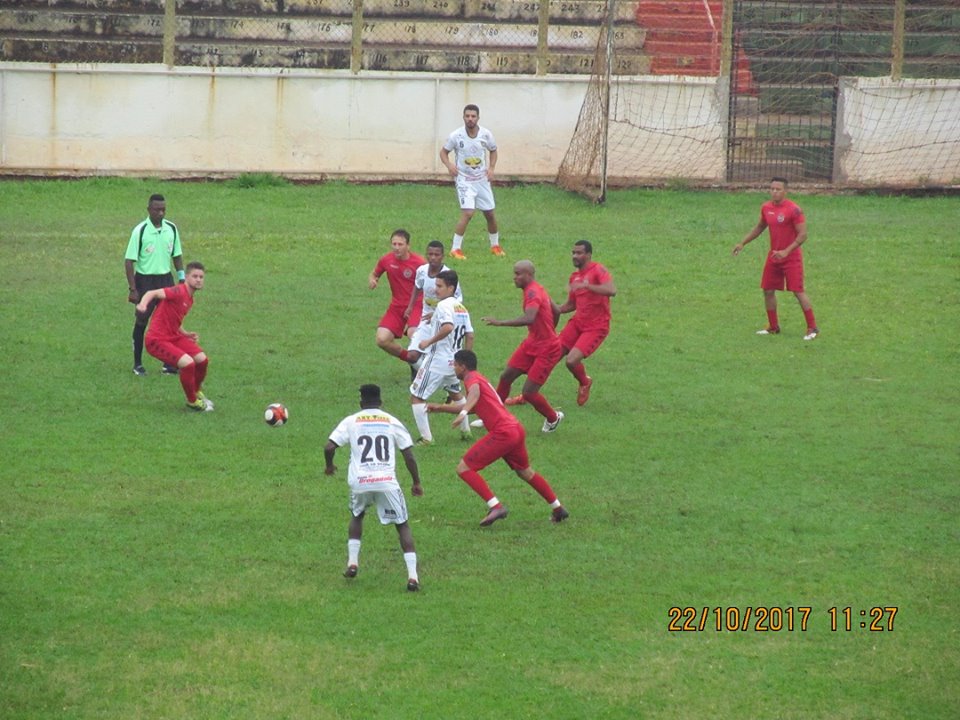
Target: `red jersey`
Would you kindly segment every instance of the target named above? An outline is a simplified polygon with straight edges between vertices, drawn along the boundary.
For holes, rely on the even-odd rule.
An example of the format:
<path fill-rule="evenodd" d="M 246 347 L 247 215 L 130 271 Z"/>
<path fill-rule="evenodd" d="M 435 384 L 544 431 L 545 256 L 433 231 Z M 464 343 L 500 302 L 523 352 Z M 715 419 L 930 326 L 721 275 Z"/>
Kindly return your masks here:
<path fill-rule="evenodd" d="M 374 270 L 374 276 L 379 277 L 386 272 L 392 293 L 391 305 L 403 310 L 408 306 L 414 287 L 414 282 L 417 269 L 422 265 L 426 264 L 426 259 L 412 252 L 407 259 L 400 261 L 391 251 L 380 258 Z"/>
<path fill-rule="evenodd" d="M 770 250 L 774 251 L 786 249 L 796 238 L 798 234 L 796 226 L 805 222 L 805 218 L 800 207 L 788 199 L 784 199 L 778 206 L 771 201 L 765 202 L 761 208 L 761 221 L 767 225 L 770 237 Z M 789 257 L 798 256 L 800 248 L 797 248 Z"/>
<path fill-rule="evenodd" d="M 535 306 L 539 308 L 533 323 L 528 326 L 528 334 L 526 342 L 534 349 L 547 351 L 555 346 L 559 341 L 555 328 L 554 317 L 551 300 L 546 290 L 537 281 L 531 281 L 523 290 L 523 301 L 522 305 L 524 312 L 528 307 Z"/>
<path fill-rule="evenodd" d="M 145 337 L 154 340 L 171 342 L 181 337 L 183 333 L 181 327 L 183 320 L 192 307 L 194 300 L 186 284 L 181 283 L 173 287 L 164 288 L 164 298 L 158 304 L 151 320 Z"/>
<path fill-rule="evenodd" d="M 462 380 L 465 391 L 469 392 L 470 388 L 476 385 L 480 388 L 480 397 L 473 409 L 474 413 L 482 420 L 487 431 L 491 433 L 497 432 L 512 431 L 521 425 L 518 421 L 505 407 L 495 389 L 488 379 L 476 370 L 467 371 Z"/>
<path fill-rule="evenodd" d="M 593 329 L 608 329 L 611 317 L 610 306 L 610 297 L 593 292 L 584 288 L 580 288 L 569 293 L 568 300 L 574 304 L 577 318 L 581 327 Z M 603 265 L 591 261 L 585 268 L 579 269 L 572 273 L 569 280 L 569 284 L 585 282 L 596 285 L 604 284 L 612 279 L 611 275 Z"/>

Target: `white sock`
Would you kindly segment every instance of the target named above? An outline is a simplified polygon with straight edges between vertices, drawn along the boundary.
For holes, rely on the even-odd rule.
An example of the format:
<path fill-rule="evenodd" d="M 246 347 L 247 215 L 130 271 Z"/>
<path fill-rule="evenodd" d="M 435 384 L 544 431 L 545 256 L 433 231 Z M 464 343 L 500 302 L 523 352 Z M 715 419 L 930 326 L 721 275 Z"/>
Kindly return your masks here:
<path fill-rule="evenodd" d="M 360 548 L 361 546 L 361 540 L 348 539 L 348 565 L 358 565 Z"/>
<path fill-rule="evenodd" d="M 469 416 L 465 415 L 462 419 L 460 423 L 460 431 L 470 433 L 470 423 Z M 459 407 L 463 407 L 466 403 L 466 398 L 460 398 L 462 399 L 453 401 L 453 404 Z"/>
<path fill-rule="evenodd" d="M 426 405 L 425 403 L 413 403 L 412 410 L 415 421 L 421 437 L 428 441 L 433 441 Z"/>
<path fill-rule="evenodd" d="M 415 552 L 406 552 L 402 555 L 406 564 L 408 575 L 408 579 L 419 581 L 417 570 L 417 556 Z"/>
<path fill-rule="evenodd" d="M 499 245 L 499 232 L 494 233 L 488 233 L 488 235 L 491 247 Z"/>
<path fill-rule="evenodd" d="M 496 496 L 495 496 L 486 502 L 489 508 L 493 508 L 497 506 L 500 502 Z"/>
<path fill-rule="evenodd" d="M 463 236 L 458 234 L 454 234 L 452 242 L 452 250 L 457 250 L 461 249 L 464 238 Z"/>

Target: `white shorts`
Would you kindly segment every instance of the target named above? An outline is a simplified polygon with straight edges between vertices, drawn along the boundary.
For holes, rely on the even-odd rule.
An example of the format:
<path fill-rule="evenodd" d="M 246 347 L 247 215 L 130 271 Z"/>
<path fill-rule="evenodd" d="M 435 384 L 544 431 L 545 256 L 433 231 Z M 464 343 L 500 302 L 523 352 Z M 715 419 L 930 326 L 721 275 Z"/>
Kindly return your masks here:
<path fill-rule="evenodd" d="M 354 517 L 361 515 L 369 507 L 376 505 L 381 524 L 401 524 L 408 521 L 408 513 L 403 492 L 399 487 L 391 490 L 381 491 L 350 492 L 349 506 Z"/>
<path fill-rule="evenodd" d="M 488 180 L 467 181 L 458 176 L 456 180 L 456 189 L 461 209 L 488 211 L 495 209 L 494 198 L 492 188 Z"/>
<path fill-rule="evenodd" d="M 428 318 L 425 324 L 422 319 L 421 322 L 417 327 L 412 337 L 407 351 L 416 351 L 422 355 L 425 351 L 420 349 L 420 342 L 432 338 L 432 323 Z"/>
<path fill-rule="evenodd" d="M 459 380 L 456 376 L 452 367 L 435 367 L 442 364 L 432 360 L 424 363 L 419 369 L 410 387 L 410 394 L 422 400 L 426 400 L 438 390 L 442 388 L 449 393 L 461 393 L 462 388 Z"/>

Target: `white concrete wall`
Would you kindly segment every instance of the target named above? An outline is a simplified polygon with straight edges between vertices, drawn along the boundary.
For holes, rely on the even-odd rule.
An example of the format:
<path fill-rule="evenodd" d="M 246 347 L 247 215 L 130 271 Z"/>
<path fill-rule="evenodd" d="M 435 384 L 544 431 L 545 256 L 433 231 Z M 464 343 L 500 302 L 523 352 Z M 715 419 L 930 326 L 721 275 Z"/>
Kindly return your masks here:
<path fill-rule="evenodd" d="M 407 178 L 442 177 L 445 172 L 438 158 L 439 147 L 449 132 L 462 123 L 462 107 L 470 101 L 481 106 L 481 123 L 490 128 L 501 146 L 498 176 L 553 178 L 569 143 L 586 89 L 587 77 L 555 79 L 369 72 L 358 75 L 337 71 L 211 70 L 138 65 L 62 66 L 0 62 L 0 173 L 206 175 L 270 172 L 299 176 L 333 175 Z"/>
<path fill-rule="evenodd" d="M 481 122 L 493 130 L 500 146 L 499 179 L 553 180 L 576 126 L 589 78 L 370 72 L 183 68 L 143 65 L 56 65 L 41 63 L 0 63 L 0 174 L 191 176 L 235 175 L 246 172 L 270 172 L 296 177 L 346 177 L 400 179 L 438 179 L 446 177 L 438 158 L 439 145 L 460 122 L 464 103 L 473 102 L 482 108 Z M 956 183 L 960 175 L 960 81 L 850 78 L 841 81 L 835 180 L 842 183 Z M 717 79 L 640 76 L 622 80 L 612 109 L 610 177 L 723 180 L 726 124 L 726 85 Z"/>
<path fill-rule="evenodd" d="M 446 177 L 437 153 L 448 133 L 461 123 L 463 105 L 472 102 L 481 106 L 481 122 L 493 131 L 501 148 L 497 170 L 499 179 L 554 179 L 574 131 L 587 85 L 588 77 L 530 77 L 409 73 L 327 71 L 175 68 L 139 65 L 51 65 L 39 63 L 0 63 L 0 174 L 119 174 L 169 176 L 216 176 L 258 171 L 308 177 L 335 176 L 425 179 Z M 678 169 L 703 163 L 701 147 L 672 151 Z M 661 98 L 665 88 L 664 78 L 650 78 L 650 91 Z M 680 170 L 666 173 L 670 177 L 682 176 Z"/>
<path fill-rule="evenodd" d="M 911 185 L 960 183 L 960 80 L 893 80 L 889 78 L 842 78 L 840 86 L 834 176 L 836 182 L 860 184 L 896 184 Z"/>

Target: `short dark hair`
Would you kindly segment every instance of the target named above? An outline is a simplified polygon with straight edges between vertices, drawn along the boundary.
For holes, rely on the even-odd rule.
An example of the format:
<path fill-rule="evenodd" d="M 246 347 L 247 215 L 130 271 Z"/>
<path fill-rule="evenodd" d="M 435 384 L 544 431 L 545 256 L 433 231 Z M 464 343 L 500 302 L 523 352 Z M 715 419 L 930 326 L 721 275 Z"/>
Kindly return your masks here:
<path fill-rule="evenodd" d="M 186 265 L 186 271 L 189 272 L 192 270 L 197 269 L 205 272 L 205 267 L 201 262 L 197 261 L 192 261 Z"/>
<path fill-rule="evenodd" d="M 165 202 L 165 198 L 162 194 L 156 193 L 151 195 L 148 202 L 150 203 L 155 202 Z"/>
<path fill-rule="evenodd" d="M 473 351 L 464 349 L 456 352 L 454 356 L 454 361 L 464 366 L 469 370 L 476 370 L 478 365 L 477 356 Z"/>
<path fill-rule="evenodd" d="M 592 250 L 593 250 L 591 242 L 587 240 L 579 240 L 574 243 L 575 246 L 580 246 L 584 248 L 586 252 L 592 255 Z"/>
<path fill-rule="evenodd" d="M 453 287 L 455 291 L 459 283 L 457 271 L 447 269 L 437 274 L 436 279 L 442 279 L 444 283 Z"/>
<path fill-rule="evenodd" d="M 785 186 L 789 183 L 788 182 L 787 178 L 780 176 L 775 176 L 771 178 L 771 182 L 780 182 L 784 184 Z"/>
<path fill-rule="evenodd" d="M 474 104 L 469 104 L 464 107 L 463 113 L 464 112 L 465 113 L 470 110 L 475 111 L 478 115 L 480 114 L 480 110 L 478 106 Z"/>
<path fill-rule="evenodd" d="M 410 233 L 404 229 L 398 229 L 391 233 L 391 238 L 396 237 L 394 236 L 399 236 L 405 239 L 408 244 L 410 243 Z"/>
<path fill-rule="evenodd" d="M 445 251 L 445 247 L 442 241 L 436 240 L 432 240 L 427 244 L 427 248 L 438 248 Z"/>
<path fill-rule="evenodd" d="M 359 390 L 360 394 L 360 403 L 362 407 L 378 407 L 382 404 L 380 387 L 375 384 L 365 384 L 360 386 Z"/>

